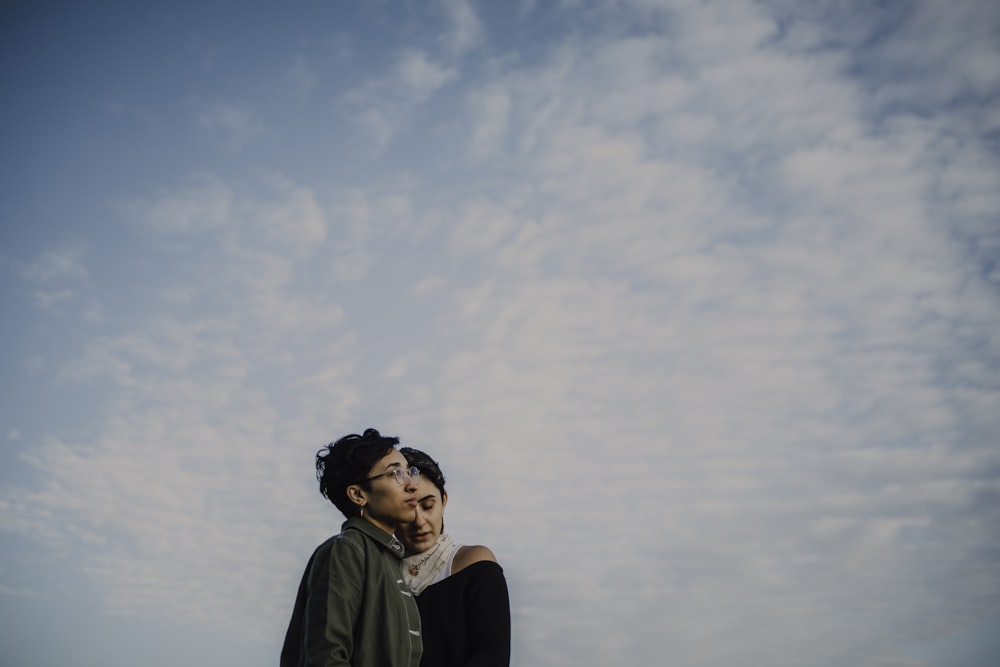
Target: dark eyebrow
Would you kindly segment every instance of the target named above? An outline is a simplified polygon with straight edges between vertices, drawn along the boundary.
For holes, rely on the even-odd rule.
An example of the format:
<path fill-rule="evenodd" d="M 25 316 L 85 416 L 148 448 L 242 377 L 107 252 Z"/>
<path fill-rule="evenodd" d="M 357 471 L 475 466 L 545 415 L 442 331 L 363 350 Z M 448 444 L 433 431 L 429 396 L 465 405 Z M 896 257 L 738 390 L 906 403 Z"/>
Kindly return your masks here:
<path fill-rule="evenodd" d="M 391 469 L 401 467 L 402 465 L 401 463 L 397 462 L 393 462 L 389 464 L 388 464 L 385 469 L 387 471 Z"/>

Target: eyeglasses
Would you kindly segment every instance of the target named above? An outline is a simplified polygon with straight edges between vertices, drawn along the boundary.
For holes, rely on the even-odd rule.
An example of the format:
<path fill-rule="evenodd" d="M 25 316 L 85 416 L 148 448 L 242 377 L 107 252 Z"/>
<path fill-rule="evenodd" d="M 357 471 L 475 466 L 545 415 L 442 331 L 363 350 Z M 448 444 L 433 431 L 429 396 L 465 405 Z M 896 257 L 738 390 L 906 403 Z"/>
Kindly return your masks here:
<path fill-rule="evenodd" d="M 402 468 L 397 468 L 391 471 L 387 472 L 367 478 L 368 482 L 386 476 L 393 476 L 398 485 L 404 485 L 409 478 L 415 484 L 419 483 L 420 474 L 420 470 L 415 466 L 405 470 Z"/>

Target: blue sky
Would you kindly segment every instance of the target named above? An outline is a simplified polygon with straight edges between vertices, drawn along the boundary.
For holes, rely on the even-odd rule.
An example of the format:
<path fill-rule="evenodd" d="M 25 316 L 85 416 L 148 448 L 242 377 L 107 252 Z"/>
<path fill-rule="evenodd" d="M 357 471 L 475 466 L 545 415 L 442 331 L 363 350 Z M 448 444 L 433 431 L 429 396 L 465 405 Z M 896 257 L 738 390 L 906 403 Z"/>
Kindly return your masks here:
<path fill-rule="evenodd" d="M 511 591 L 515 665 L 626 664 L 921 667 L 993 665 L 1000 650 L 1000 269 L 1000 12 L 992 2 L 591 1 L 439 2 L 4 3 L 0 20 L 0 645 L 4 664 L 20 667 L 233 664 L 274 665 L 304 559 L 342 520 L 315 487 L 312 456 L 325 442 L 372 425 L 438 457 L 449 479 L 448 529 L 460 542 L 488 544 L 505 567 Z"/>

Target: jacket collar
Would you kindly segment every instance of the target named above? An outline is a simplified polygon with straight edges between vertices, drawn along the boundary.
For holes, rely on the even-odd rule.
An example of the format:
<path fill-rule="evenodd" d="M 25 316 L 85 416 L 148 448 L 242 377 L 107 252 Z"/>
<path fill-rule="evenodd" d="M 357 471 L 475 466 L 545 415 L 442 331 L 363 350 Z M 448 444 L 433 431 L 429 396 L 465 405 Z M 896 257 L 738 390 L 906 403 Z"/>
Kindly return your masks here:
<path fill-rule="evenodd" d="M 342 524 L 342 531 L 352 528 L 361 532 L 384 547 L 390 553 L 398 559 L 402 559 L 404 555 L 404 548 L 401 542 L 392 534 L 387 533 L 367 520 L 357 517 L 352 517 Z"/>

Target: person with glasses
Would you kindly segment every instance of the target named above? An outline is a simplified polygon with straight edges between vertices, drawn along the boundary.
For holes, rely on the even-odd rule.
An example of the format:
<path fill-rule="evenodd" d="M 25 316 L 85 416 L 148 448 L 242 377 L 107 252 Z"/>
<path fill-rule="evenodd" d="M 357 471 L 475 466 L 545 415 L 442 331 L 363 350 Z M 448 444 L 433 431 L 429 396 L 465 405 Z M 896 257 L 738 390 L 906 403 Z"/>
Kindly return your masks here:
<path fill-rule="evenodd" d="M 397 447 L 399 438 L 383 436 L 376 430 L 369 428 L 362 435 L 350 434 L 321 449 L 316 455 L 316 472 L 320 490 L 346 517 L 340 532 L 320 545 L 310 557 L 299 587 L 280 658 L 281 667 L 343 666 L 362 667 L 419 667 L 423 649 L 420 617 L 414 596 L 399 575 L 404 549 L 395 534 L 401 525 L 415 521 L 420 470 L 409 465 Z"/>
<path fill-rule="evenodd" d="M 511 632 L 509 596 L 504 573 L 491 550 L 482 545 L 461 545 L 444 532 L 443 512 L 448 501 L 444 476 L 437 462 L 420 450 L 404 447 L 400 450 L 409 465 L 419 472 L 416 497 L 418 502 L 414 520 L 401 528 L 399 536 L 408 551 L 400 566 L 403 579 L 417 598 L 422 623 L 424 651 L 421 664 L 428 667 L 510 666 Z"/>

